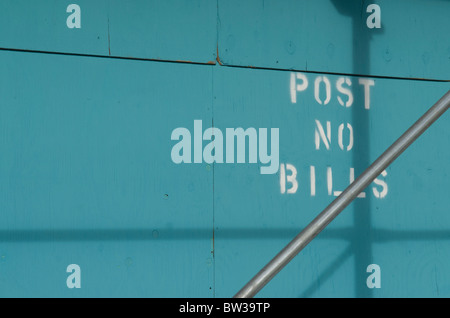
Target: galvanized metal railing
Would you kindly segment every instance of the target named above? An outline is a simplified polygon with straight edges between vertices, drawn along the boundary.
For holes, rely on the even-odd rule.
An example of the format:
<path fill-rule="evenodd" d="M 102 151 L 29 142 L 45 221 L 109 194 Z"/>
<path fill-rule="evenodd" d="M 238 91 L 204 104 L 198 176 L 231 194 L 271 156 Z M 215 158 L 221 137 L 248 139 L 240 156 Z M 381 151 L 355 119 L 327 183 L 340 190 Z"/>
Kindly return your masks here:
<path fill-rule="evenodd" d="M 450 90 L 423 115 L 404 133 L 350 185 L 332 202 L 302 231 L 285 247 L 265 266 L 233 297 L 235 298 L 249 298 L 254 296 L 285 266 L 308 244 L 346 207 L 385 169 L 450 107 Z"/>

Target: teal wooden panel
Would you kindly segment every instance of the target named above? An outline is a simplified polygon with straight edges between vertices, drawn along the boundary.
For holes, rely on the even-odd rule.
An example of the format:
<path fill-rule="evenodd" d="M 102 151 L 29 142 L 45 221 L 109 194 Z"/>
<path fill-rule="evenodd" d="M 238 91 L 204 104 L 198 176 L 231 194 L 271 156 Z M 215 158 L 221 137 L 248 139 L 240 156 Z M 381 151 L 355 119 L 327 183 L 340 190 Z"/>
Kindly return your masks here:
<path fill-rule="evenodd" d="M 20 0 L 0 3 L 0 29 L 0 48 L 95 55 L 81 56 L 0 50 L 0 295 L 4 297 L 231 297 L 408 127 L 450 88 L 447 82 L 380 77 L 407 77 L 448 80 L 450 52 L 444 30 L 448 29 L 447 2 L 439 0 L 423 1 L 377 1 L 382 11 L 382 29 L 370 30 L 365 27 L 365 8 L 370 2 L 338 1 L 137 1 L 122 3 L 116 0 L 80 1 L 82 26 L 79 30 L 66 28 L 67 4 L 54 1 L 33 2 Z M 363 192 L 365 196 L 357 199 L 257 295 L 264 297 L 449 297 L 450 291 L 449 215 L 448 176 L 450 115 L 446 114 Z M 250 148 L 251 136 L 246 140 L 244 163 L 236 163 L 242 150 L 237 143 L 227 150 L 227 129 L 250 129 L 260 141 L 266 128 L 271 162 L 263 163 L 261 142 Z M 170 137 L 176 128 L 184 128 L 191 133 L 191 144 L 178 154 L 200 162 L 174 164 L 172 153 L 178 142 Z M 67 288 L 67 265 L 78 264 L 81 268 L 81 288 Z M 381 288 L 369 288 L 367 266 L 377 264 L 381 270 Z M 271 128 L 279 128 L 278 152 L 269 143 L 274 138 Z M 214 63 L 218 48 L 220 64 L 206 65 L 176 62 Z M 208 142 L 207 131 L 223 138 Z M 207 161 L 213 156 L 222 159 L 223 163 Z M 270 173 L 261 173 L 270 165 L 276 168 Z M 233 148 L 233 163 L 226 157 Z M 256 153 L 256 163 L 249 162 Z"/>
<path fill-rule="evenodd" d="M 109 0 L 109 21 L 111 40 L 111 55 L 130 57 L 147 58 L 166 60 L 197 62 L 215 64 L 217 45 L 216 37 L 217 3 L 212 0 L 176 0 L 164 1 L 154 0 L 150 1 L 142 0 L 125 2 L 117 0 Z"/>
<path fill-rule="evenodd" d="M 1 55 L 0 110 L 0 201 L 2 213 L 0 232 L 0 292 L 2 296 L 121 297 L 230 297 L 305 226 L 350 183 L 352 167 L 356 176 L 448 89 L 448 84 L 423 81 L 380 79 L 198 65 L 122 60 L 2 51 Z M 445 115 L 372 184 L 365 191 L 366 197 L 357 199 L 258 295 L 270 297 L 447 297 L 450 279 L 446 270 L 450 263 L 448 248 L 448 168 L 449 116 Z M 174 129 L 182 126 L 195 133 L 194 120 L 202 120 L 203 131 L 212 126 L 224 132 L 229 128 L 279 128 L 279 170 L 272 174 L 261 174 L 262 162 L 250 163 L 247 147 L 246 163 L 176 164 L 170 158 L 175 142 L 170 137 Z M 81 267 L 81 289 L 68 289 L 66 266 L 74 263 Z M 366 283 L 370 263 L 381 267 L 381 288 L 369 289 Z M 296 171 L 297 189 L 289 178 Z M 318 121 L 325 132 L 321 137 Z M 316 79 L 321 81 L 316 93 Z"/>
<path fill-rule="evenodd" d="M 216 37 L 217 2 L 209 0 L 180 0 L 160 1 L 156 0 L 148 1 L 140 0 L 127 2 L 111 0 L 96 0 L 92 1 L 82 0 L 75 2 L 79 7 L 80 27 L 69 28 L 72 22 L 77 20 L 72 19 L 73 9 L 68 10 L 69 3 L 53 0 L 38 1 L 22 0 L 7 0 L 0 3 L 0 27 L 3 31 L 0 35 L 0 48 L 47 51 L 54 52 L 153 59 L 215 64 L 217 44 Z"/>
<path fill-rule="evenodd" d="M 171 161 L 172 129 L 190 126 L 192 116 L 207 122 L 212 121 L 211 100 L 211 66 L 199 67 L 188 64 L 165 63 L 2 51 L 0 61 L 0 206 L 2 217 L 0 223 L 0 295 L 16 297 L 117 297 L 212 297 L 212 221 L 213 175 L 209 165 L 176 165 Z M 68 264 L 78 264 L 81 268 L 81 289 L 69 289 L 66 285 Z"/>
<path fill-rule="evenodd" d="M 67 12 L 69 5 L 73 3 L 54 0 L 35 1 L 23 0 L 6 0 L 0 2 L 0 27 L 2 31 L 0 35 L 0 48 L 46 51 L 68 53 L 108 55 L 108 25 L 107 4 L 106 0 L 81 0 L 76 2 L 80 9 L 80 28 L 69 28 L 66 21 L 73 12 L 72 8 Z"/>
<path fill-rule="evenodd" d="M 447 34 L 450 29 L 450 23 L 447 17 L 450 10 L 450 2 L 443 0 L 400 0 L 358 1 L 354 0 L 336 1 L 331 0 L 309 1 L 272 0 L 224 1 L 218 0 L 219 27 L 218 32 L 218 52 L 221 63 L 231 65 L 316 71 L 377 76 L 408 77 L 450 80 L 450 45 Z M 375 3 L 380 6 L 381 28 L 368 28 L 366 22 L 372 11 L 366 12 L 369 5 Z"/>
<path fill-rule="evenodd" d="M 260 175 L 259 165 L 246 163 L 232 165 L 218 163 L 214 165 L 214 202 L 216 297 L 232 296 L 297 234 L 349 184 L 351 171 L 357 176 L 437 100 L 450 88 L 447 83 L 352 77 L 300 73 L 309 83 L 305 90 L 295 91 L 295 103 L 292 98 L 291 79 L 293 74 L 296 85 L 302 86 L 303 82 L 293 72 L 219 67 L 214 74 L 214 125 L 223 131 L 228 127 L 279 127 L 279 154 L 280 170 L 275 174 Z M 364 191 L 365 197 L 358 198 L 340 215 L 259 293 L 261 297 L 448 297 L 450 278 L 446 269 L 450 266 L 449 239 L 449 210 L 448 183 L 450 152 L 448 147 L 450 116 L 446 114 L 399 158 Z M 369 288 L 367 266 L 377 264 L 381 269 L 381 288 Z M 328 150 L 319 134 L 319 150 L 316 145 L 317 121 L 321 122 L 327 137 L 327 121 L 331 124 Z M 346 96 L 334 88 L 342 80 L 352 84 Z M 295 166 L 297 187 L 286 178 L 294 173 L 292 168 L 288 169 L 288 164 Z M 314 84 L 318 78 L 323 79 L 316 98 Z M 330 81 L 329 102 L 325 91 L 324 81 Z M 352 125 L 353 142 L 350 148 L 350 130 L 346 124 Z M 282 177 L 281 164 L 286 176 Z"/>

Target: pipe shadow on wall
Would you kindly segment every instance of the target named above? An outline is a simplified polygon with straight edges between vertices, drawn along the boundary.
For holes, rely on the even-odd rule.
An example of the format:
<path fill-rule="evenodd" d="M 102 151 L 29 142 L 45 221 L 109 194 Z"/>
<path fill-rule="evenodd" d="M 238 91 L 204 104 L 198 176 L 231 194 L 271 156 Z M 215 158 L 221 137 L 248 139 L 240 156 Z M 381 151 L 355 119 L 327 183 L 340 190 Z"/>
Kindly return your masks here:
<path fill-rule="evenodd" d="M 371 211 L 370 210 L 371 203 L 369 195 L 365 198 L 361 199 L 356 198 L 353 202 L 353 213 L 354 219 L 350 251 L 344 252 L 345 256 L 350 252 L 354 253 L 355 296 L 362 298 L 372 297 L 372 289 L 367 288 L 366 283 L 366 267 L 373 262 L 372 247 Z M 366 76 L 370 74 L 370 46 L 371 38 L 384 32 L 384 24 L 380 29 L 374 28 L 369 28 L 366 23 L 367 18 L 370 14 L 366 12 L 366 7 L 375 1 L 353 1 L 331 0 L 338 12 L 343 15 L 351 18 L 352 22 L 352 74 L 359 76 Z M 352 88 L 355 104 L 352 108 L 352 125 L 355 137 L 355 146 L 352 150 L 353 154 L 352 162 L 356 174 L 360 174 L 371 164 L 370 155 L 370 141 L 369 120 L 370 112 L 364 106 L 364 97 L 363 92 L 357 83 L 353 83 Z"/>

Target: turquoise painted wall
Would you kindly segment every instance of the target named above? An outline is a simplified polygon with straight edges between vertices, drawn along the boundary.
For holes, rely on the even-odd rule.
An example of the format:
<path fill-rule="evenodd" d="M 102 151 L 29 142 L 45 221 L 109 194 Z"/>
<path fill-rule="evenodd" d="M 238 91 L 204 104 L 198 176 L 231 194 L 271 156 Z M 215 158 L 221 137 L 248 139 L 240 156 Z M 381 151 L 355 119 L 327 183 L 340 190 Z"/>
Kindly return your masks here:
<path fill-rule="evenodd" d="M 0 297 L 231 297 L 397 138 L 450 88 L 449 2 L 442 0 L 351 1 L 235 0 L 111 1 L 1 0 L 0 5 L 0 265 Z M 449 114 L 445 114 L 403 154 L 257 295 L 261 297 L 450 297 L 450 275 Z M 235 143 L 233 164 L 227 160 L 227 129 L 241 127 L 255 132 L 257 143 L 246 137 L 244 163 L 237 163 L 240 149 Z M 172 153 L 181 140 L 172 136 L 178 127 L 192 136 L 179 154 L 193 162 L 175 164 Z M 368 28 L 366 8 L 373 3 L 380 5 L 381 28 Z M 216 162 L 209 162 L 203 155 L 206 147 L 215 145 Z M 268 132 L 267 153 L 261 150 L 264 128 Z M 201 135 L 211 126 L 215 142 Z M 260 173 L 269 164 L 275 165 L 276 173 Z M 79 14 L 66 8 L 75 2 L 80 8 Z M 260 153 L 273 155 L 268 163 Z M 80 27 L 69 28 L 79 17 Z M 203 124 L 199 135 L 196 129 L 198 120 Z M 280 138 L 276 139 L 272 128 L 278 128 Z M 279 152 L 270 144 L 278 140 Z"/>

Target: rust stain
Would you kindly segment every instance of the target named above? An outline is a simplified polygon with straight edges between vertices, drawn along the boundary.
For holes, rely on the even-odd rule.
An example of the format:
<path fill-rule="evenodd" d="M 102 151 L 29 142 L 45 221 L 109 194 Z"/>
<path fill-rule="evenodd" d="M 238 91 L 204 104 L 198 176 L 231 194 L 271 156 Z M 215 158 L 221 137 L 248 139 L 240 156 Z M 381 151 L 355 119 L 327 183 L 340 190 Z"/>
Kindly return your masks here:
<path fill-rule="evenodd" d="M 216 55 L 217 55 L 216 59 L 219 64 L 220 65 L 222 66 L 223 64 L 220 59 L 219 54 L 218 48 L 218 44 L 217 43 L 216 50 Z"/>
<path fill-rule="evenodd" d="M 214 65 L 215 65 L 215 62 L 213 61 L 209 61 L 205 64 Z"/>

